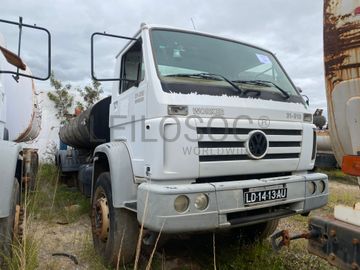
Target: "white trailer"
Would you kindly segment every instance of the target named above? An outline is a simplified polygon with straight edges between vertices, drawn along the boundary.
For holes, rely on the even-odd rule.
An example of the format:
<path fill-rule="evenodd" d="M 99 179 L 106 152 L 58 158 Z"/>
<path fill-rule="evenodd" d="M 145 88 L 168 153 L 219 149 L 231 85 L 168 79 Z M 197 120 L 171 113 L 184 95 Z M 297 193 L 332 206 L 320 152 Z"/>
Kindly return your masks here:
<path fill-rule="evenodd" d="M 0 20 L 1 23 L 19 26 L 19 40 L 18 53 L 16 54 L 7 49 L 4 37 L 0 34 L 0 143 L 0 171 L 1 175 L 0 180 L 0 269 L 6 269 L 6 258 L 10 258 L 12 242 L 21 239 L 22 230 L 21 225 L 22 218 L 21 203 L 21 191 L 23 187 L 33 187 L 37 168 L 38 159 L 36 149 L 26 148 L 22 143 L 34 140 L 40 132 L 41 120 L 41 116 L 35 93 L 35 88 L 33 79 L 39 79 L 46 80 L 50 74 L 50 33 L 46 29 L 22 23 L 21 17 L 19 23 L 10 21 Z M 48 37 L 49 47 L 48 74 L 45 78 L 41 78 L 33 76 L 30 70 L 20 57 L 22 29 L 27 28 L 37 29 L 45 32 Z"/>

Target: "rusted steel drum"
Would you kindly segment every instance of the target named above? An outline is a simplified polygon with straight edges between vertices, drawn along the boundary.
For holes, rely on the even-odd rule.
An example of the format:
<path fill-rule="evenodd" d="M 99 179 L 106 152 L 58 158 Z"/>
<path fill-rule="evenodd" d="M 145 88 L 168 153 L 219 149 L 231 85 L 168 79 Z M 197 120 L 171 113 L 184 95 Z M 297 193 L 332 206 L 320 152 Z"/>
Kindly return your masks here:
<path fill-rule="evenodd" d="M 339 164 L 342 164 L 342 159 L 345 154 L 356 154 L 356 142 L 359 139 L 360 135 L 350 131 L 352 128 L 354 120 L 349 112 L 355 107 L 360 106 L 360 4 L 360 0 L 324 0 L 324 54 L 326 85 L 327 98 L 328 102 L 328 109 L 329 129 L 333 151 Z"/>
<path fill-rule="evenodd" d="M 109 108 L 111 100 L 111 97 L 107 97 L 100 101 L 95 104 L 88 109 L 83 112 L 79 115 L 72 119 L 66 124 L 60 128 L 59 135 L 62 142 L 73 147 L 83 149 L 92 149 L 101 144 L 110 141 L 109 116 Z"/>

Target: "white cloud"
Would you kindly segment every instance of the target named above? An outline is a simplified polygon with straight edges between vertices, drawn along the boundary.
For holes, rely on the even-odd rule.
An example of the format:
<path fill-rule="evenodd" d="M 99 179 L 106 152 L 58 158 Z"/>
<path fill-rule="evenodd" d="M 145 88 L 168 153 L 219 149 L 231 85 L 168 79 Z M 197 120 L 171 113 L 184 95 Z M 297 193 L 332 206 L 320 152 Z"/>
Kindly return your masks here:
<path fill-rule="evenodd" d="M 1 0 L 1 18 L 11 20 L 17 20 L 19 15 L 24 16 L 24 22 L 46 27 L 52 32 L 53 44 L 53 69 L 60 80 L 69 81 L 74 85 L 83 84 L 86 80 L 90 81 L 90 36 L 93 31 L 105 31 L 125 35 L 133 35 L 138 29 L 141 22 L 163 24 L 187 28 L 192 28 L 192 17 L 198 30 L 231 37 L 262 46 L 274 52 L 296 84 L 302 87 L 304 91 L 311 99 L 312 109 L 316 106 L 326 106 L 323 73 L 322 46 L 322 1 L 305 0 L 301 1 L 275 0 L 270 1 L 256 0 L 231 0 L 225 1 L 215 0 L 207 1 L 201 0 L 196 2 L 188 0 L 174 2 L 162 0 L 158 1 L 138 1 L 122 0 L 94 1 L 96 0 L 80 1 L 71 0 L 53 1 L 39 0 L 35 1 L 17 0 Z M 0 31 L 7 35 L 9 46 L 16 48 L 17 37 L 9 34 L 10 30 L 0 24 Z M 40 63 L 33 58 L 29 58 L 29 66 L 33 65 L 36 70 L 40 70 Z M 50 87 L 46 84 L 40 83 L 40 87 Z M 104 85 L 105 89 L 110 89 L 111 85 Z M 37 40 L 29 40 L 35 45 Z"/>

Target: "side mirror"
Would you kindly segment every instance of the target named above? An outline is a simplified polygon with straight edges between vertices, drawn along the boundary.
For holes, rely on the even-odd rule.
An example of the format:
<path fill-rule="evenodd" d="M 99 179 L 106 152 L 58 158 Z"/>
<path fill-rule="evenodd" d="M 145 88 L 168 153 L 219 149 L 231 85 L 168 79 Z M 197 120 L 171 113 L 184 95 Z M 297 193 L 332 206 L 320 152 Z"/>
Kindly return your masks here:
<path fill-rule="evenodd" d="M 18 26 L 19 30 L 18 49 L 18 53 L 16 54 L 9 50 L 1 46 L 0 45 L 0 50 L 4 56 L 7 62 L 16 67 L 17 69 L 16 71 L 10 70 L 0 70 L 0 73 L 9 74 L 13 74 L 14 79 L 17 81 L 20 76 L 26 77 L 39 80 L 46 80 L 50 78 L 51 72 L 51 34 L 47 29 L 33 25 L 23 24 L 21 16 L 18 22 L 9 21 L 0 19 L 0 23 L 3 23 Z M 26 70 L 26 66 L 20 56 L 21 48 L 22 32 L 23 28 L 28 28 L 37 30 L 42 31 L 46 34 L 48 46 L 47 51 L 47 57 L 48 55 L 47 64 L 47 73 L 45 77 L 34 76 L 28 73 L 22 73 L 18 70 Z"/>
<path fill-rule="evenodd" d="M 300 94 L 301 93 L 304 91 L 299 87 L 297 86 L 296 88 Z"/>
<path fill-rule="evenodd" d="M 91 35 L 91 76 L 94 80 L 99 81 L 128 81 L 135 82 L 135 86 L 139 84 L 139 81 L 125 79 L 120 77 L 120 73 L 118 78 L 100 78 L 95 75 L 96 74 L 95 69 L 95 48 L 94 43 L 95 39 L 97 36 L 104 37 L 119 39 L 129 40 L 129 42 L 139 42 L 139 39 L 130 37 L 122 36 L 112 34 L 96 32 Z"/>

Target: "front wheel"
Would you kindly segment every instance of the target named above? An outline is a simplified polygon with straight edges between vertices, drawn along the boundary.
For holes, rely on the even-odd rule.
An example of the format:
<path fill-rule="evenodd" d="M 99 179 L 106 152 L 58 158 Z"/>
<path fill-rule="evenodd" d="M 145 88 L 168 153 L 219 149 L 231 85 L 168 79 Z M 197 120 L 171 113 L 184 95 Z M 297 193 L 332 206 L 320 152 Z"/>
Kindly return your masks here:
<path fill-rule="evenodd" d="M 274 233 L 278 225 L 279 220 L 277 219 L 273 219 L 275 220 L 272 220 L 244 227 L 240 227 L 239 230 L 241 236 L 250 240 L 257 240 L 261 241 L 265 239 Z"/>
<path fill-rule="evenodd" d="M 253 243 L 257 241 L 261 241 L 273 234 L 276 229 L 278 225 L 279 219 L 274 219 L 276 220 L 272 220 L 256 224 L 235 228 L 217 233 L 217 238 L 222 240 L 220 242 L 227 243 L 236 241 L 237 242 L 239 241 L 244 244 L 248 244 Z"/>
<path fill-rule="evenodd" d="M 139 226 L 137 221 L 136 214 L 125 209 L 114 208 L 113 205 L 111 185 L 110 175 L 109 172 L 105 172 L 100 174 L 95 185 L 93 198 L 92 199 L 92 213 L 91 217 L 92 225 L 92 231 L 94 246 L 96 251 L 102 258 L 106 264 L 117 265 L 121 262 L 121 265 L 131 262 L 134 258 L 136 250 L 139 231 Z"/>
<path fill-rule="evenodd" d="M 7 263 L 11 257 L 11 252 L 13 240 L 17 238 L 19 231 L 18 232 L 20 209 L 20 191 L 19 184 L 16 178 L 14 180 L 14 185 L 12 194 L 11 201 L 9 216 L 5 218 L 0 218 L 0 269 L 7 269 Z"/>

